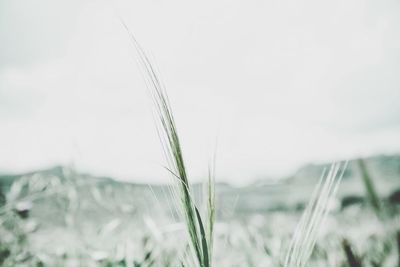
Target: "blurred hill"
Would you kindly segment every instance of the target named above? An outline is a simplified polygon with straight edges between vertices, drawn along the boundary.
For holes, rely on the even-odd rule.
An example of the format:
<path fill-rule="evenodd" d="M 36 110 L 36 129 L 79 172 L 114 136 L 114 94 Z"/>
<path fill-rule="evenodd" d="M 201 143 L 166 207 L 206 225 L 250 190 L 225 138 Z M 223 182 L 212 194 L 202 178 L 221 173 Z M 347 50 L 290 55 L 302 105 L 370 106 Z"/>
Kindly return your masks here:
<path fill-rule="evenodd" d="M 68 198 L 75 198 L 76 202 L 88 212 L 93 213 L 93 217 L 100 218 L 100 213 L 107 212 L 146 212 L 161 212 L 168 211 L 169 215 L 173 217 L 177 215 L 177 209 L 173 207 L 176 200 L 172 185 L 155 185 L 139 184 L 117 181 L 110 177 L 96 177 L 89 174 L 78 173 L 68 167 L 57 166 L 53 168 L 16 175 L 0 175 L 0 188 L 4 199 L 19 199 L 30 194 L 29 189 L 21 190 L 28 183 L 28 188 L 38 186 L 31 184 L 49 183 L 48 188 L 57 184 L 57 193 L 49 195 L 38 201 L 44 205 L 36 205 L 36 214 L 40 214 L 40 210 L 49 208 L 49 202 L 61 196 Z M 273 180 L 269 179 L 261 180 L 244 187 L 235 187 L 225 183 L 216 183 L 216 193 L 219 215 L 222 218 L 251 213 L 288 210 L 301 210 L 308 200 L 324 169 L 329 168 L 329 164 L 311 164 L 301 168 L 291 176 Z M 377 191 L 382 198 L 386 198 L 400 187 L 400 155 L 383 155 L 364 159 Z M 347 198 L 363 201 L 365 193 L 359 170 L 355 160 L 350 160 L 338 193 L 338 203 Z M 201 203 L 203 184 L 193 184 L 194 196 Z M 67 206 L 59 203 L 61 208 L 58 212 L 55 207 L 53 212 L 60 213 Z M 15 196 L 15 190 L 21 196 Z M 16 190 L 19 182 L 21 188 Z"/>

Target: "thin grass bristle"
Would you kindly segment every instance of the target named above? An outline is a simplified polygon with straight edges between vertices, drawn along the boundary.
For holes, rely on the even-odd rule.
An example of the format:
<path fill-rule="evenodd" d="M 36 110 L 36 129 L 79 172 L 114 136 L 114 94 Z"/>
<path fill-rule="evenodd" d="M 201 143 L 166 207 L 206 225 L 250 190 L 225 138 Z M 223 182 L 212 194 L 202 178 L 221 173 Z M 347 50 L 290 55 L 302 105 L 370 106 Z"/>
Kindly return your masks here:
<path fill-rule="evenodd" d="M 212 260 L 213 240 L 214 227 L 215 219 L 216 208 L 215 207 L 215 154 L 212 162 L 209 167 L 208 179 L 207 186 L 207 192 L 206 196 L 207 200 L 207 234 L 208 248 L 210 260 L 210 265 Z"/>
<path fill-rule="evenodd" d="M 285 258 L 284 267 L 304 267 L 306 264 L 314 248 L 319 230 L 328 212 L 328 206 L 332 199 L 335 195 L 347 164 L 346 162 L 342 167 L 340 164 L 333 164 L 325 178 L 325 172 L 323 173 L 319 182 L 316 187 L 308 204 L 296 229 Z"/>

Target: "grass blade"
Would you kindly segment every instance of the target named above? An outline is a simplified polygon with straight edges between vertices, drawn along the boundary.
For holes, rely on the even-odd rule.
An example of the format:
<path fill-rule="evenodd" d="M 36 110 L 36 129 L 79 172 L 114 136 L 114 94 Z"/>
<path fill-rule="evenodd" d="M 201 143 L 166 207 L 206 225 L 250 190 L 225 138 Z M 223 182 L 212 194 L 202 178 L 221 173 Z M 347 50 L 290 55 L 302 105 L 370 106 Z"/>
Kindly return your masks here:
<path fill-rule="evenodd" d="M 378 216 L 379 218 L 382 214 L 382 208 L 380 200 L 375 188 L 375 186 L 371 177 L 368 171 L 365 161 L 362 159 L 358 159 L 357 162 L 361 173 L 361 177 L 363 181 L 366 191 L 368 199 L 371 205 Z"/>
<path fill-rule="evenodd" d="M 203 259 L 202 257 L 204 267 L 209 267 L 210 263 L 209 258 L 209 251 L 207 243 L 207 239 L 206 235 L 202 221 L 200 214 L 197 208 L 195 208 L 200 230 L 201 239 L 202 249 L 202 253 Z"/>

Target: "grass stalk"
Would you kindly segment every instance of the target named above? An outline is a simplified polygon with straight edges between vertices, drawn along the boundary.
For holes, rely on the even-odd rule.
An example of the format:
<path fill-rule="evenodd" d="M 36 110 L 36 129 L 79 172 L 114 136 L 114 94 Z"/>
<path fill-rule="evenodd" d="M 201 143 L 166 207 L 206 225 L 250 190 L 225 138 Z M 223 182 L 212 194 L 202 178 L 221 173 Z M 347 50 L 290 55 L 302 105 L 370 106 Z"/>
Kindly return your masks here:
<path fill-rule="evenodd" d="M 144 73 L 145 79 L 154 104 L 155 113 L 158 118 L 157 128 L 160 139 L 168 165 L 167 170 L 175 177 L 178 182 L 180 201 L 181 199 L 181 210 L 185 219 L 186 227 L 199 267 L 211 267 L 210 255 L 211 251 L 210 245 L 212 232 L 212 225 L 213 217 L 209 218 L 207 235 L 204 225 L 203 220 L 198 210 L 192 197 L 189 181 L 184 161 L 183 155 L 175 121 L 165 87 L 152 63 L 125 23 L 121 20 L 122 24 L 128 33 L 131 41 L 137 52 L 140 65 Z M 213 206 L 214 196 L 209 196 L 210 207 Z M 212 188 L 211 182 L 208 188 Z"/>
<path fill-rule="evenodd" d="M 209 168 L 207 187 L 207 191 L 206 195 L 207 201 L 207 232 L 208 250 L 210 261 L 210 265 L 212 261 L 213 241 L 214 226 L 215 220 L 215 215 L 216 211 L 215 206 L 215 156 L 214 154 L 214 158 Z"/>
<path fill-rule="evenodd" d="M 329 172 L 325 176 L 325 170 L 322 175 L 319 182 L 316 187 L 308 204 L 296 229 L 285 258 L 284 267 L 304 267 L 306 264 L 314 248 L 319 230 L 327 215 L 329 205 L 332 199 L 335 195 L 347 164 L 347 163 L 342 166 L 339 164 L 333 164 L 331 167 Z"/>
<path fill-rule="evenodd" d="M 361 177 L 365 187 L 368 200 L 378 217 L 382 217 L 382 206 L 377 192 L 375 188 L 376 188 L 373 182 L 371 175 L 370 175 L 365 162 L 363 159 L 358 159 L 357 162 L 361 175 Z"/>

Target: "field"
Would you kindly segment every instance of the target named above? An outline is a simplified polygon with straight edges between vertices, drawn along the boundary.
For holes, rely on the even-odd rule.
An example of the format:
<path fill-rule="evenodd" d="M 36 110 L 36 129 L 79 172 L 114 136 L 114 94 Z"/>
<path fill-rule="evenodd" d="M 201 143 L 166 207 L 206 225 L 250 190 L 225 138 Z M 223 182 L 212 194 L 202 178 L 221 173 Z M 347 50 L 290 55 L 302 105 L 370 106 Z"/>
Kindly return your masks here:
<path fill-rule="evenodd" d="M 173 187 L 165 185 L 151 186 L 118 182 L 108 178 L 99 178 L 77 173 L 69 168 L 57 168 L 19 176 L 3 176 L 1 180 L 6 201 L 2 203 L 0 222 L 1 266 L 180 266 L 183 260 L 196 266 L 191 252 L 185 225 L 180 217 L 179 204 L 173 196 Z M 224 184 L 216 184 L 217 219 L 215 224 L 213 266 L 282 266 L 292 235 L 315 184 L 314 173 L 325 166 L 309 166 L 278 184 L 255 184 L 241 189 Z M 355 161 L 351 161 L 337 195 L 329 206 L 330 212 L 319 232 L 317 242 L 307 266 L 399 266 L 399 208 L 394 188 L 399 188 L 399 157 L 376 157 L 366 161 L 371 169 L 386 176 L 372 181 L 381 186 L 375 186 L 381 194 L 379 201 L 383 213 L 378 213 L 371 205 Z M 192 189 L 199 207 L 203 206 L 201 185 L 192 185 Z M 349 248 L 357 259 L 355 264 L 350 262 L 348 252 Z"/>

